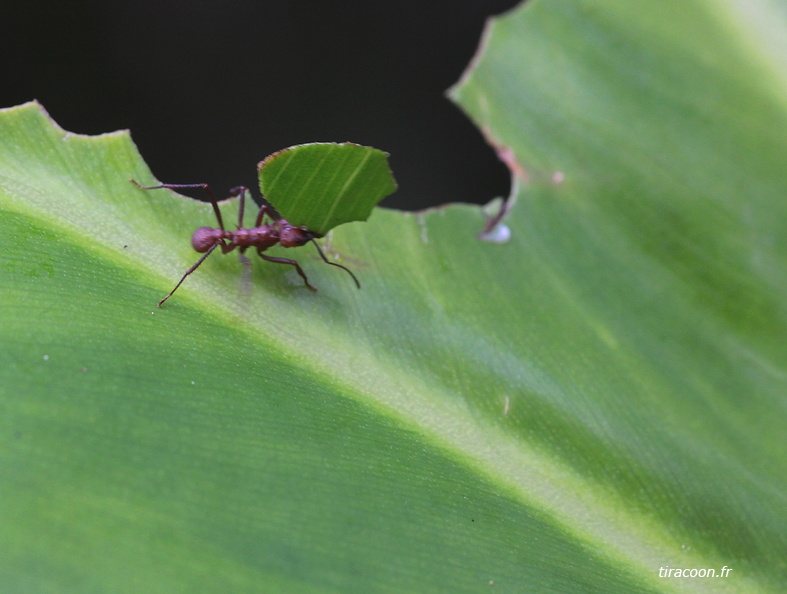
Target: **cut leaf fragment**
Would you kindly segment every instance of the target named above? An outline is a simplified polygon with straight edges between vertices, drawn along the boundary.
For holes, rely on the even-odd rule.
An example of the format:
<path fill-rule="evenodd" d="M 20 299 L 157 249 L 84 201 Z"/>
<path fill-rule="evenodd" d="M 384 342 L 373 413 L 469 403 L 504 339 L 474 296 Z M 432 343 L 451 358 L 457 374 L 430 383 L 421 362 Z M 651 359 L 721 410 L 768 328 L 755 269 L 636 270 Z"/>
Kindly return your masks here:
<path fill-rule="evenodd" d="M 353 221 L 365 221 L 370 215 L 372 210 L 381 200 L 395 191 L 397 186 L 387 162 L 388 154 L 380 150 L 351 143 L 311 143 L 291 147 L 277 152 L 265 158 L 258 166 L 260 189 L 265 198 L 289 222 L 323 235 L 336 226 Z"/>

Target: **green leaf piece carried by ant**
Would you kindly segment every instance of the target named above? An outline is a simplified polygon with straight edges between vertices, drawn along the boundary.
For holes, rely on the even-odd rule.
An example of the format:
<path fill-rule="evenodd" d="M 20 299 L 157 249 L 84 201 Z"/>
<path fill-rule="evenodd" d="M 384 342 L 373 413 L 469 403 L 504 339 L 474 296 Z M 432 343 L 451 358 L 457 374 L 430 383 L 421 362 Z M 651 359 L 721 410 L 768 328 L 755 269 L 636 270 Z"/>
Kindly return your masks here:
<path fill-rule="evenodd" d="M 380 150 L 351 143 L 310 143 L 291 147 L 272 154 L 259 163 L 258 170 L 260 189 L 266 200 L 293 225 L 307 229 L 319 235 L 324 235 L 336 226 L 353 221 L 366 221 L 373 209 L 381 200 L 395 191 L 397 187 L 388 163 L 388 154 Z"/>

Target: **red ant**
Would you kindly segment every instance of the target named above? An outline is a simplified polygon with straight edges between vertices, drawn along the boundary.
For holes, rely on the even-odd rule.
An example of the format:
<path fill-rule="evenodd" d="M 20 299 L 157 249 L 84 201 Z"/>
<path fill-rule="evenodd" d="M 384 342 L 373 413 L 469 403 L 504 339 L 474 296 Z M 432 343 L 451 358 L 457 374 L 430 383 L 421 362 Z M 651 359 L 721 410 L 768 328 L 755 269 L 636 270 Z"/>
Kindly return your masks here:
<path fill-rule="evenodd" d="M 361 285 L 352 271 L 340 264 L 329 261 L 319 246 L 314 240 L 323 236 L 319 234 L 291 224 L 283 218 L 268 203 L 263 203 L 259 210 L 253 228 L 243 228 L 245 197 L 248 189 L 242 185 L 230 190 L 230 199 L 238 196 L 240 200 L 237 230 L 227 231 L 224 226 L 221 212 L 214 194 L 208 184 L 163 184 L 152 186 L 143 186 L 132 179 L 133 184 L 142 190 L 165 189 L 202 189 L 207 193 L 214 210 L 219 228 L 200 227 L 193 233 L 191 242 L 195 251 L 204 254 L 192 267 L 188 269 L 170 293 L 157 303 L 159 307 L 171 297 L 189 275 L 194 272 L 218 246 L 224 254 L 238 248 L 243 262 L 249 262 L 243 254 L 250 247 L 255 247 L 260 257 L 266 261 L 293 266 L 310 290 L 317 291 L 309 282 L 306 275 L 296 260 L 286 258 L 269 256 L 262 252 L 278 243 L 285 248 L 302 246 L 311 241 L 315 246 L 324 263 L 344 269 L 353 279 L 359 290 Z M 263 219 L 267 213 L 272 222 L 263 224 Z"/>

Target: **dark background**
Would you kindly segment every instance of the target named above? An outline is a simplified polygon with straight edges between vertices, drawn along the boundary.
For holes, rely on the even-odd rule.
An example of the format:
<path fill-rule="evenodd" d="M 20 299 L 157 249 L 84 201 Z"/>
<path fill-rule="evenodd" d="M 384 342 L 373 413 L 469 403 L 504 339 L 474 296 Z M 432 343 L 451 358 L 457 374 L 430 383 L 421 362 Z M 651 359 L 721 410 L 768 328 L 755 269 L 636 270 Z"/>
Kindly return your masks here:
<path fill-rule="evenodd" d="M 513 8 L 516 0 L 444 0 L 385 2 L 324 0 L 203 2 L 91 0 L 56 2 L 31 1 L 4 3 L 0 31 L 0 108 L 37 98 L 65 130 L 92 135 L 127 127 L 156 177 L 170 183 L 209 182 L 220 195 L 239 183 L 256 189 L 256 163 L 269 153 L 294 144 L 318 141 L 352 141 L 389 151 L 400 191 L 382 204 L 410 210 L 455 201 L 483 203 L 509 191 L 509 174 L 465 115 L 444 96 L 445 90 L 457 81 L 476 50 L 486 17 Z"/>

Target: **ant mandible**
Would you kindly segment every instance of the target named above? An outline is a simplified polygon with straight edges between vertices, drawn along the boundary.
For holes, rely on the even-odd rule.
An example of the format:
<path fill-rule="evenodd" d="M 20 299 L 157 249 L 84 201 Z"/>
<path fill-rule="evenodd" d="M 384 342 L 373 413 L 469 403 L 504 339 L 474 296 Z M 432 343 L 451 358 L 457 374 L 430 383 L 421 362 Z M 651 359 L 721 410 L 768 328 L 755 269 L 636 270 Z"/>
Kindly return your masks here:
<path fill-rule="evenodd" d="M 218 246 L 225 255 L 238 247 L 242 261 L 248 262 L 243 254 L 250 247 L 255 247 L 260 257 L 266 261 L 293 266 L 308 288 L 313 291 L 318 290 L 310 284 L 306 275 L 296 260 L 266 255 L 264 251 L 278 243 L 285 248 L 302 246 L 309 242 L 314 244 L 324 263 L 344 269 L 353 279 L 359 290 L 361 285 L 352 271 L 342 265 L 328 260 L 319 246 L 314 240 L 323 236 L 306 229 L 292 225 L 267 204 L 263 203 L 258 212 L 254 227 L 246 229 L 243 225 L 245 198 L 248 189 L 242 185 L 230 190 L 230 198 L 239 197 L 238 229 L 231 231 L 226 231 L 218 203 L 212 190 L 207 183 L 191 184 L 162 184 L 151 186 L 144 186 L 132 179 L 133 184 L 142 190 L 165 189 L 203 189 L 210 199 L 219 227 L 200 227 L 193 233 L 191 242 L 194 250 L 204 254 L 193 266 L 186 271 L 171 292 L 158 302 L 158 307 L 162 306 L 174 293 L 189 275 L 193 273 Z M 263 218 L 267 215 L 273 222 L 263 224 Z"/>

